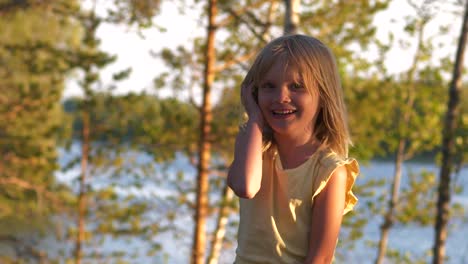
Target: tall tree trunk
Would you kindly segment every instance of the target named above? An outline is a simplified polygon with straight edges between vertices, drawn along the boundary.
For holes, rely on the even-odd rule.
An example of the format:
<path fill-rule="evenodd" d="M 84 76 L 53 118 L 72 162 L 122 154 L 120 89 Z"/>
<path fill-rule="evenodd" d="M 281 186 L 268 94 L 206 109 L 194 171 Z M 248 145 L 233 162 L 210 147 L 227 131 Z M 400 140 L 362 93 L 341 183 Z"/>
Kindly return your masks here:
<path fill-rule="evenodd" d="M 387 248 L 389 231 L 394 223 L 394 214 L 395 208 L 398 202 L 400 184 L 401 180 L 401 168 L 404 161 L 405 149 L 405 140 L 400 139 L 397 152 L 396 153 L 395 169 L 393 181 L 391 189 L 391 197 L 388 203 L 388 208 L 384 218 L 384 222 L 381 227 L 381 237 L 379 242 L 377 258 L 375 263 L 380 264 L 382 263 L 385 257 Z"/>
<path fill-rule="evenodd" d="M 222 203 L 219 210 L 219 214 L 216 228 L 214 234 L 210 254 L 207 263 L 210 264 L 214 264 L 218 263 L 219 258 L 222 246 L 223 239 L 226 231 L 226 225 L 228 221 L 229 213 L 229 205 L 234 195 L 233 191 L 229 188 L 226 182 L 223 192 L 222 199 Z"/>
<path fill-rule="evenodd" d="M 89 118 L 89 114 L 86 109 L 83 109 L 82 119 L 83 123 L 82 134 L 83 139 L 82 146 L 81 169 L 81 173 L 79 190 L 78 203 L 78 207 L 77 236 L 76 241 L 75 260 L 76 264 L 80 264 L 83 254 L 82 250 L 85 239 L 85 228 L 86 206 L 87 206 L 86 199 L 86 180 L 88 163 L 89 153 L 89 128 L 90 124 Z"/>
<path fill-rule="evenodd" d="M 300 0 L 284 0 L 285 6 L 284 27 L 284 35 L 289 35 L 296 34 L 299 22 L 299 12 Z"/>
<path fill-rule="evenodd" d="M 465 51 L 467 38 L 468 24 L 468 1 L 465 0 L 465 10 L 456 56 L 452 80 L 449 90 L 449 96 L 448 105 L 444 127 L 443 135 L 442 158 L 442 163 L 440 173 L 440 179 L 438 191 L 437 210 L 435 228 L 435 242 L 433 250 L 433 264 L 443 264 L 446 253 L 445 245 L 447 236 L 447 224 L 449 219 L 450 201 L 450 187 L 452 164 L 452 160 L 454 148 L 454 133 L 456 129 L 460 108 L 460 99 L 462 79 L 461 78 Z"/>
<path fill-rule="evenodd" d="M 197 172 L 197 190 L 194 234 L 193 241 L 192 258 L 191 262 L 195 264 L 202 264 L 204 259 L 206 240 L 206 227 L 205 227 L 208 208 L 208 194 L 209 190 L 208 168 L 210 163 L 211 151 L 211 146 L 210 137 L 212 118 L 211 91 L 211 87 L 214 79 L 215 49 L 214 45 L 216 28 L 215 27 L 215 18 L 217 14 L 217 0 L 209 0 L 208 5 L 208 25 L 207 32 L 206 55 L 204 75 L 203 100 L 201 110 L 199 148 L 199 156 Z"/>
<path fill-rule="evenodd" d="M 391 188 L 391 196 L 388 203 L 388 208 L 385 214 L 383 223 L 381 226 L 381 236 L 378 247 L 377 257 L 375 261 L 376 264 L 383 264 L 387 249 L 389 232 L 394 223 L 394 219 L 395 209 L 398 203 L 399 197 L 399 192 L 401 180 L 401 168 L 406 158 L 406 136 L 400 128 L 400 137 L 398 142 L 398 146 L 395 157 L 395 168 L 393 180 Z M 429 20 L 422 19 L 418 27 L 418 45 L 412 65 L 408 72 L 408 86 L 406 104 L 406 110 L 402 115 L 402 127 L 407 128 L 410 124 L 411 113 L 415 99 L 414 82 L 416 69 L 420 59 L 423 46 L 424 35 L 423 35 L 425 26 Z"/>

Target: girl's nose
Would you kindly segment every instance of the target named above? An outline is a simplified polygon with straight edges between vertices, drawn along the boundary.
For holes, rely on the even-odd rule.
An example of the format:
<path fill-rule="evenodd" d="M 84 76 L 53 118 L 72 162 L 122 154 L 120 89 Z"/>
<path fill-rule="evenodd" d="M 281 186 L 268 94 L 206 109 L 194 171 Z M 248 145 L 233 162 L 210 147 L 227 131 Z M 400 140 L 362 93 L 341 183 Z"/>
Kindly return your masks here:
<path fill-rule="evenodd" d="M 277 89 L 276 97 L 277 101 L 281 103 L 290 102 L 290 95 L 288 87 L 282 86 Z"/>

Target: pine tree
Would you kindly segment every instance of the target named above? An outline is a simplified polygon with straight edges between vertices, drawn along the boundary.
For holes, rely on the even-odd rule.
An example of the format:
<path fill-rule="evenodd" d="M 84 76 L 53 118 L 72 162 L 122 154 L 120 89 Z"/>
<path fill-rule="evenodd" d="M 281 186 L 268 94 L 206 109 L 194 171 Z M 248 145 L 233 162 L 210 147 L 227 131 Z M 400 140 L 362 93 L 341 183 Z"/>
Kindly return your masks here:
<path fill-rule="evenodd" d="M 0 220 L 0 243 L 7 251 L 0 259 L 5 262 L 52 261 L 48 254 L 59 250 L 45 247 L 44 239 L 61 240 L 62 227 L 60 220 L 61 216 L 69 211 L 70 191 L 56 180 L 53 173 L 58 169 L 57 158 L 57 140 L 62 112 L 60 101 L 64 85 L 65 75 L 71 68 L 66 59 L 68 51 L 76 47 L 76 24 L 64 14 L 76 10 L 76 1 L 62 1 L 38 3 L 31 1 L 8 1 L 0 4 L 0 33 L 2 37 L 0 41 L 0 173 L 0 202 L 2 209 Z"/>

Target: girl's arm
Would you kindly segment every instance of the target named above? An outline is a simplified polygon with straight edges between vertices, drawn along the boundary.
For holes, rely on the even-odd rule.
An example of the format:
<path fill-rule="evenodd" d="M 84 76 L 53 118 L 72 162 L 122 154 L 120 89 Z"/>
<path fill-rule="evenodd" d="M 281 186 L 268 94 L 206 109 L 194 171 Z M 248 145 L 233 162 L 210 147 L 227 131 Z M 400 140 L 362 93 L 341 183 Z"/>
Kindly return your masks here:
<path fill-rule="evenodd" d="M 262 135 L 261 128 L 257 122 L 250 122 L 250 119 L 244 131 L 240 131 L 236 139 L 234 158 L 234 160 L 229 169 L 228 176 L 228 184 L 233 191 L 241 198 L 253 198 L 260 188 L 262 173 Z"/>
<path fill-rule="evenodd" d="M 347 179 L 347 171 L 345 166 L 340 166 L 333 172 L 325 188 L 315 198 L 314 205 L 312 209 L 312 223 L 309 241 L 309 249 L 305 264 L 331 263 L 333 258 L 336 245 L 342 221 L 345 204 L 345 200 Z"/>
<path fill-rule="evenodd" d="M 242 101 L 248 112 L 249 119 L 244 129 L 241 130 L 237 136 L 235 146 L 234 159 L 229 169 L 227 178 L 229 187 L 241 198 L 253 198 L 260 188 L 262 173 L 262 138 L 263 118 L 259 108 L 253 97 L 251 91 L 253 86 L 250 85 L 242 87 Z"/>

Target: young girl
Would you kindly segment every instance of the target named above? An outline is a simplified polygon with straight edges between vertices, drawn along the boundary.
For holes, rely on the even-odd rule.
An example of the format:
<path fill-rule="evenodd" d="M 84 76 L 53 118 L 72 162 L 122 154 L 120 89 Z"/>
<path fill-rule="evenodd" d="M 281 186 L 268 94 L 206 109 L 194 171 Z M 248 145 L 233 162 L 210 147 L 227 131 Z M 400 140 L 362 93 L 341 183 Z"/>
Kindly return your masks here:
<path fill-rule="evenodd" d="M 328 263 L 332 261 L 343 216 L 355 206 L 357 200 L 351 190 L 359 170 L 358 163 L 353 159 L 348 159 L 348 146 L 350 142 L 346 121 L 346 112 L 336 64 L 331 52 L 320 40 L 304 35 L 291 35 L 278 38 L 267 44 L 257 57 L 243 82 L 241 94 L 242 102 L 248 115 L 248 120 L 239 133 L 236 140 L 234 159 L 228 174 L 228 184 L 240 198 L 240 220 L 235 263 Z"/>

